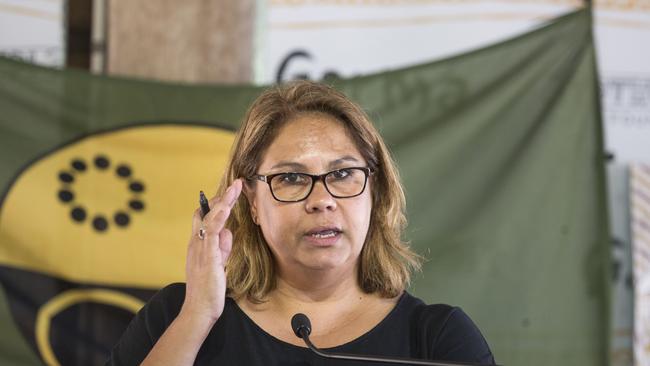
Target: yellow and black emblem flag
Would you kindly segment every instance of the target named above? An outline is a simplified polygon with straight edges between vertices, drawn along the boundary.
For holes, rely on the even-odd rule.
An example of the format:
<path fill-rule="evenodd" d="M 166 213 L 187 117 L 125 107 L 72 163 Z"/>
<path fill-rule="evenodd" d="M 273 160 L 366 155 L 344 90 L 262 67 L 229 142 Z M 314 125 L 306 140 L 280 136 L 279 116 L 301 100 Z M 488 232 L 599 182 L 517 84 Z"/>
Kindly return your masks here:
<path fill-rule="evenodd" d="M 500 363 L 539 366 L 552 364 L 597 365 L 607 359 L 610 251 L 604 191 L 604 167 L 596 72 L 589 9 L 561 17 L 532 32 L 506 42 L 449 59 L 383 73 L 332 82 L 365 109 L 376 123 L 397 161 L 406 191 L 409 225 L 404 238 L 428 259 L 408 290 L 430 303 L 444 302 L 462 306 L 479 325 Z M 0 58 L 0 365 L 101 365 L 134 313 L 162 285 L 184 279 L 184 258 L 199 189 L 214 194 L 236 129 L 248 106 L 262 89 L 251 86 L 180 85 L 91 76 L 77 71 L 50 70 Z"/>
<path fill-rule="evenodd" d="M 1 306 L 3 324 L 0 364 L 101 365 L 133 316 L 157 289 L 171 282 L 184 281 L 184 262 L 192 215 L 198 204 L 198 192 L 214 193 L 230 150 L 236 124 L 245 110 L 246 103 L 233 103 L 231 97 L 247 101 L 255 90 L 230 90 L 225 113 L 218 114 L 219 88 L 208 89 L 199 95 L 177 96 L 178 86 L 130 82 L 97 78 L 72 72 L 57 72 L 0 59 L 0 69 L 18 89 L 15 98 L 43 98 L 47 96 L 29 95 L 26 81 L 32 81 L 32 93 L 52 87 L 52 94 L 30 106 L 14 101 L 3 113 L 10 112 L 17 118 L 3 126 L 3 144 L 16 144 L 16 150 L 4 149 L 0 222 L 0 281 L 4 290 Z M 55 103 L 72 109 L 50 114 L 48 108 Z M 99 103 L 90 95 L 79 95 L 80 90 L 100 93 L 102 99 Z M 131 107 L 131 116 L 123 109 Z M 141 103 L 134 106 L 134 97 Z"/>
<path fill-rule="evenodd" d="M 116 341 L 130 319 L 156 289 L 171 281 L 183 281 L 185 246 L 188 236 L 188 219 L 196 206 L 196 192 L 202 189 L 213 189 L 221 174 L 232 140 L 233 132 L 217 128 L 166 123 L 130 127 L 89 135 L 54 149 L 25 167 L 12 183 L 4 197 L 0 217 L 0 242 L 14 244 L 0 248 L 0 275 L 7 286 L 7 300 L 21 332 L 49 365 L 96 364 L 105 359 L 106 347 Z"/>

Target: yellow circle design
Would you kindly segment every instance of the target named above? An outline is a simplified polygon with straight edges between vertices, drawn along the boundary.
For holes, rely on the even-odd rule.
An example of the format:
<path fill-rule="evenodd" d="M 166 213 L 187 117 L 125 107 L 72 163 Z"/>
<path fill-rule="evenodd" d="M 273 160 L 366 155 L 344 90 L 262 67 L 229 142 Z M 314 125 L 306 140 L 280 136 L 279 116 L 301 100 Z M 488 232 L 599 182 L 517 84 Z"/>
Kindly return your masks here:
<path fill-rule="evenodd" d="M 169 283 L 182 281 L 185 277 L 185 261 L 192 214 L 198 205 L 198 194 L 201 189 L 210 197 L 214 195 L 227 163 L 234 136 L 233 132 L 204 126 L 182 125 L 147 125 L 136 126 L 88 136 L 64 146 L 33 162 L 17 177 L 1 203 L 0 218 L 0 264 L 32 271 L 73 282 L 136 288 L 160 288 Z M 128 202 L 135 197 L 129 185 L 132 178 L 136 178 L 145 186 L 139 197 L 144 205 L 139 211 L 133 210 Z M 101 214 L 109 223 L 108 231 L 98 232 L 90 223 L 96 214 Z M 128 226 L 118 226 L 113 219 L 115 213 L 120 210 L 132 216 Z M 74 221 L 71 210 L 79 204 L 87 214 L 84 222 Z M 109 161 L 109 168 L 99 170 L 93 161 L 102 155 Z M 130 166 L 132 175 L 128 178 L 120 177 L 116 168 L 121 165 Z M 74 193 L 72 201 L 64 202 L 59 195 L 64 186 Z M 86 164 L 85 172 L 77 174 L 73 164 L 77 160 Z M 62 184 L 61 173 L 74 176 L 73 182 Z M 34 202 L 38 202 L 38 210 L 33 210 Z"/>
<path fill-rule="evenodd" d="M 65 309 L 77 303 L 88 301 L 116 306 L 136 313 L 145 303 L 138 298 L 117 291 L 102 289 L 74 289 L 62 293 L 54 297 L 41 307 L 37 315 L 35 330 L 37 347 L 44 361 L 50 366 L 61 366 L 56 357 L 49 341 L 49 335 L 51 322 L 53 317 Z"/>

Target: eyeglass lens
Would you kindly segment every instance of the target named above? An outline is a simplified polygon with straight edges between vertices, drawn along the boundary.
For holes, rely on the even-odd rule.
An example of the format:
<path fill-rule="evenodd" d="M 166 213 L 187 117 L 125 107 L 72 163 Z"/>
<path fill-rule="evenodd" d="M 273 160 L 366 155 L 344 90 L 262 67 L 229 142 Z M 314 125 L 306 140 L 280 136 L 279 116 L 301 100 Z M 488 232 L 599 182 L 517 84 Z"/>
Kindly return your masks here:
<path fill-rule="evenodd" d="M 310 192 L 314 183 L 311 175 L 299 173 L 285 173 L 272 177 L 270 184 L 272 192 L 277 199 L 283 201 L 295 201 L 304 199 Z M 342 169 L 330 172 L 325 177 L 325 185 L 330 194 L 341 198 L 350 197 L 360 194 L 364 188 L 366 180 L 366 172 L 361 169 L 351 168 L 349 169 Z"/>

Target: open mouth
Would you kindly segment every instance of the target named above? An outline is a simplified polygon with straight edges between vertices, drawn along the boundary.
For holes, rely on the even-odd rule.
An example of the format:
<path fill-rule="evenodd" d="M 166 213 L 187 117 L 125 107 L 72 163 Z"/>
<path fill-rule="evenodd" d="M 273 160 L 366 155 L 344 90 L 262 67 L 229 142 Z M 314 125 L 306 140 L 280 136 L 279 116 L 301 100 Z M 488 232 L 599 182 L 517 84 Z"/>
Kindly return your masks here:
<path fill-rule="evenodd" d="M 335 227 L 322 227 L 311 230 L 305 234 L 308 237 L 315 239 L 323 239 L 334 238 L 343 232 L 341 230 Z"/>
<path fill-rule="evenodd" d="M 324 231 L 315 232 L 310 234 L 311 237 L 318 238 L 330 238 L 335 236 L 339 234 L 341 232 L 337 230 L 322 230 Z"/>

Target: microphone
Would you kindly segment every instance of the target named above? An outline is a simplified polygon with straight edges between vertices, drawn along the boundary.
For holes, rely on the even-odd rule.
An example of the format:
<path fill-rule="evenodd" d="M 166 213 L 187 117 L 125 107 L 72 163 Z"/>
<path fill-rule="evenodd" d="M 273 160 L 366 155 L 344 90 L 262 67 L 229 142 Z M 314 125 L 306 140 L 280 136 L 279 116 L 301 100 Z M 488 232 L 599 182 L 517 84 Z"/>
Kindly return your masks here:
<path fill-rule="evenodd" d="M 313 345 L 309 338 L 311 331 L 311 324 L 309 319 L 305 314 L 297 313 L 291 318 L 291 326 L 296 336 L 302 339 L 311 351 L 321 357 L 332 359 L 350 360 L 354 361 L 377 362 L 397 364 L 436 366 L 481 366 L 477 364 L 450 362 L 443 362 L 415 359 L 396 357 L 370 356 L 365 356 L 343 353 L 336 353 L 324 352 Z"/>

